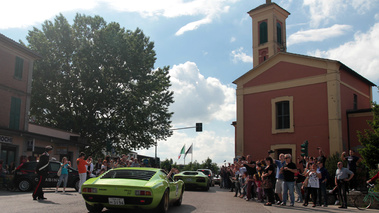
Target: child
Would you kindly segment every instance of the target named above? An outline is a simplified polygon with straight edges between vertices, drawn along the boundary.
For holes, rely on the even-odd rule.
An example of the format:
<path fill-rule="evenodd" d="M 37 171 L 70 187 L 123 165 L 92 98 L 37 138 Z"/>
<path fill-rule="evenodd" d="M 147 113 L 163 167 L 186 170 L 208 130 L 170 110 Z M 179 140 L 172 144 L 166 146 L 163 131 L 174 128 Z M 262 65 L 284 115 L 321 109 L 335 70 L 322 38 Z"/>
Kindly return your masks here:
<path fill-rule="evenodd" d="M 254 181 L 256 186 L 256 190 L 258 197 L 258 202 L 261 201 L 259 202 L 264 202 L 264 198 L 263 191 L 261 184 L 262 184 L 261 178 L 258 174 L 254 174 Z"/>

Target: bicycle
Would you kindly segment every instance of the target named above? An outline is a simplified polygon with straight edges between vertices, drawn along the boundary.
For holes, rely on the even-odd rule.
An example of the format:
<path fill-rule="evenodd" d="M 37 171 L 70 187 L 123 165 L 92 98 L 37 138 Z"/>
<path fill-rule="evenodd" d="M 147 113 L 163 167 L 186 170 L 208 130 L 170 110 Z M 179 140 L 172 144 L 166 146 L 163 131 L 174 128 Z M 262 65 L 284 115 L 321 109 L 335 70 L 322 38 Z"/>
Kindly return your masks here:
<path fill-rule="evenodd" d="M 360 196 L 357 196 L 354 201 L 354 205 L 357 209 L 362 210 L 369 209 L 372 204 L 374 200 L 374 199 L 378 201 L 379 201 L 379 194 L 378 192 L 374 192 L 374 184 L 367 184 L 367 195 L 365 191 L 363 192 L 362 193 L 362 194 L 366 194 L 362 200 Z"/>

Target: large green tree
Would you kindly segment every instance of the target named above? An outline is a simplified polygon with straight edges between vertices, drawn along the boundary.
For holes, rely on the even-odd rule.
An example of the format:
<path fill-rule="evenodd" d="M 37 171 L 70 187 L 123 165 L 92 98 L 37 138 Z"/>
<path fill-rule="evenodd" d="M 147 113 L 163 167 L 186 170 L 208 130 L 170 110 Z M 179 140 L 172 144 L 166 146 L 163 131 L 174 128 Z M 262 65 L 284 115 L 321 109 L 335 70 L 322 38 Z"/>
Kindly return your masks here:
<path fill-rule="evenodd" d="M 378 150 L 379 144 L 379 105 L 375 103 L 373 105 L 373 119 L 372 121 L 368 121 L 368 123 L 371 128 L 366 130 L 362 133 L 363 132 L 358 132 L 358 136 L 359 140 L 363 147 L 363 148 L 359 149 L 359 153 L 360 153 L 363 159 L 363 162 L 368 168 L 372 169 L 376 169 L 379 162 L 379 148 Z"/>
<path fill-rule="evenodd" d="M 172 112 L 168 110 L 169 106 L 173 101 L 173 93 L 169 91 L 170 81 L 168 73 L 170 67 L 154 68 L 156 54 L 154 50 L 154 43 L 149 40 L 139 28 L 134 31 L 126 30 L 117 23 L 107 23 L 99 15 L 94 17 L 77 14 L 71 26 L 61 13 L 53 22 L 45 21 L 40 29 L 35 28 L 28 33 L 27 40 L 31 49 L 39 53 L 44 58 L 35 63 L 34 68 L 32 90 L 31 115 L 35 118 L 36 123 L 79 133 L 82 137 L 87 139 L 91 146 L 88 151 L 98 151 L 105 147 L 106 140 L 110 142 L 117 151 L 125 152 L 134 149 L 147 148 L 153 146 L 157 140 L 167 139 L 172 133 L 170 129 Z"/>

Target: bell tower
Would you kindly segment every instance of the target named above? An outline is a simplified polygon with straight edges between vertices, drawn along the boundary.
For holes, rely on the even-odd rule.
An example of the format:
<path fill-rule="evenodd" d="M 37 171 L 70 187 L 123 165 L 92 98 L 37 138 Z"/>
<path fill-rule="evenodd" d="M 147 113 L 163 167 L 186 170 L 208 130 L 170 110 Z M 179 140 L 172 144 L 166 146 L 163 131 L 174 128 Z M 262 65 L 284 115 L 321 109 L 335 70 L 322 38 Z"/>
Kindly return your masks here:
<path fill-rule="evenodd" d="M 266 4 L 261 5 L 254 9 L 248 12 L 248 13 L 252 19 L 253 33 L 253 67 L 258 65 L 268 59 L 268 58 L 281 51 L 284 52 L 286 51 L 286 18 L 291 14 L 276 4 L 271 2 L 271 0 L 266 0 Z"/>

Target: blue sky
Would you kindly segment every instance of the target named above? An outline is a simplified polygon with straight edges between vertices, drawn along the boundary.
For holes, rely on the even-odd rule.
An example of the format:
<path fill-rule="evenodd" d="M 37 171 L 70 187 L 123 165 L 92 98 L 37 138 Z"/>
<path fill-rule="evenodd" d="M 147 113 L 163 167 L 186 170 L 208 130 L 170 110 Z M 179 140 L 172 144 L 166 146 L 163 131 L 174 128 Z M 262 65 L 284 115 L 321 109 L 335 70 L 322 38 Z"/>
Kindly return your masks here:
<path fill-rule="evenodd" d="M 117 22 L 123 27 L 130 30 L 141 29 L 154 42 L 157 55 L 156 67 L 170 66 L 170 72 L 175 102 L 170 109 L 175 113 L 172 119 L 174 128 L 195 126 L 197 122 L 203 122 L 203 132 L 197 133 L 192 129 L 174 131 L 174 135 L 165 141 L 158 141 L 158 155 L 162 160 L 171 158 L 178 163 L 184 163 L 183 157 L 178 161 L 178 155 L 183 145 L 187 148 L 194 143 L 193 159 L 201 163 L 209 156 L 215 163 L 231 162 L 234 156 L 234 127 L 230 125 L 236 119 L 235 86 L 232 82 L 252 68 L 252 22 L 247 12 L 266 2 L 265 0 L 141 0 L 137 1 L 125 0 L 80 0 L 53 1 L 41 0 L 29 1 L 22 0 L 3 2 L 0 11 L 0 33 L 16 41 L 21 40 L 25 43 L 28 31 L 35 27 L 40 29 L 44 20 L 53 20 L 60 12 L 72 23 L 76 13 L 93 16 L 98 14 L 108 22 Z M 379 1 L 375 0 L 272 0 L 292 14 L 287 18 L 287 51 L 289 52 L 338 60 L 378 85 L 379 81 Z M 141 154 L 154 156 L 155 148 L 147 150 L 137 150 Z M 374 101 L 378 101 L 379 97 L 377 89 L 373 87 Z M 191 162 L 191 154 L 186 157 L 186 163 Z"/>

